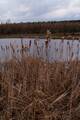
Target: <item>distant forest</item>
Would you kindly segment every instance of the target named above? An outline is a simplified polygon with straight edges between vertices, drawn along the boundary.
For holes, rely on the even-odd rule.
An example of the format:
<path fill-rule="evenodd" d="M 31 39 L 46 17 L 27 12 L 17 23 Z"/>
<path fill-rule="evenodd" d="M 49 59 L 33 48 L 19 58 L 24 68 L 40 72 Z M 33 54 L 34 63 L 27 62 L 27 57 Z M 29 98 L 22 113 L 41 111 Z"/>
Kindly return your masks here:
<path fill-rule="evenodd" d="M 44 22 L 36 22 L 28 23 L 30 22 L 26 23 L 12 23 L 0 24 L 0 35 L 7 35 L 14 34 L 12 35 L 16 34 L 20 34 L 18 35 L 24 34 L 22 35 L 27 34 L 25 35 L 30 34 L 45 34 L 48 28 L 50 30 L 52 34 L 57 34 L 57 33 L 66 35 L 67 34 L 75 35 L 75 34 L 79 35 L 78 34 L 80 35 L 80 20 L 76 20 L 74 21 L 63 21 L 55 22 L 57 21 L 52 22 L 54 21 Z"/>

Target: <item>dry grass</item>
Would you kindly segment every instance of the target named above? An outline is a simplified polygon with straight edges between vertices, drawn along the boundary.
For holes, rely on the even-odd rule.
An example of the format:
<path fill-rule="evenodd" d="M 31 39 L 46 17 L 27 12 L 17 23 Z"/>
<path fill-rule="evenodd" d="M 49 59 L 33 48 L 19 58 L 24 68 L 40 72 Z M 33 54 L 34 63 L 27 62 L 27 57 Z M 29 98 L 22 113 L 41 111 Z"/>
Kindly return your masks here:
<path fill-rule="evenodd" d="M 65 62 L 59 62 L 49 63 L 48 61 L 44 61 L 37 58 L 28 57 L 24 56 L 22 51 L 22 56 L 21 60 L 17 59 L 13 56 L 13 59 L 7 62 L 1 63 L 0 64 L 1 68 L 0 69 L 0 120 L 80 120 L 80 62 L 77 60 L 72 61 L 72 60 Z"/>
<path fill-rule="evenodd" d="M 80 62 L 73 61 L 68 63 L 67 68 L 66 67 L 66 63 L 62 62 L 58 63 L 49 63 L 41 61 L 41 60 L 28 57 L 28 58 L 25 57 L 20 61 L 16 59 L 12 59 L 12 60 L 6 63 L 4 63 L 4 69 L 1 70 L 0 75 L 0 119 L 3 120 L 8 120 L 12 119 L 17 120 L 76 120 L 80 119 Z"/>

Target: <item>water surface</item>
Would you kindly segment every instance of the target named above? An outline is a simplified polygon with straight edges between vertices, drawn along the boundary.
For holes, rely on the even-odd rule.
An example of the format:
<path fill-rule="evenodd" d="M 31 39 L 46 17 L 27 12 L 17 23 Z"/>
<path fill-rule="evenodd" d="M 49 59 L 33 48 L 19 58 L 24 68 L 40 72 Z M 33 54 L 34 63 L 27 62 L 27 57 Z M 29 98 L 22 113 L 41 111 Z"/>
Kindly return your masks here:
<path fill-rule="evenodd" d="M 55 40 L 51 39 L 46 47 L 45 40 L 46 39 L 41 39 L 37 40 L 29 38 L 30 39 L 26 38 L 22 39 L 22 40 L 17 38 L 13 39 L 15 38 L 9 38 L 7 39 L 0 39 L 0 59 L 1 61 L 5 60 L 9 60 L 10 59 L 14 56 L 18 57 L 17 58 L 21 57 L 22 49 L 22 45 L 23 43 L 24 51 L 23 49 L 23 54 L 25 55 L 42 58 L 43 59 L 51 61 L 61 61 L 73 59 L 80 59 L 80 41 L 78 40 L 60 40 L 62 39 Z M 15 49 L 15 53 L 14 51 Z"/>

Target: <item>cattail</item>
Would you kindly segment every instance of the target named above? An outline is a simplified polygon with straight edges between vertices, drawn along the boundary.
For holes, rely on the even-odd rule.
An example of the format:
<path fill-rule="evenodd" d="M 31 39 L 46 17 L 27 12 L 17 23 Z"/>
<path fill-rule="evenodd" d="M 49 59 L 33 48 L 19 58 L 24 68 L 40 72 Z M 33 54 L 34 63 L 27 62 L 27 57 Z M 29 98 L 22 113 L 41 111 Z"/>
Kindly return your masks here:
<path fill-rule="evenodd" d="M 29 44 L 29 48 L 30 48 L 32 43 L 30 39 Z"/>

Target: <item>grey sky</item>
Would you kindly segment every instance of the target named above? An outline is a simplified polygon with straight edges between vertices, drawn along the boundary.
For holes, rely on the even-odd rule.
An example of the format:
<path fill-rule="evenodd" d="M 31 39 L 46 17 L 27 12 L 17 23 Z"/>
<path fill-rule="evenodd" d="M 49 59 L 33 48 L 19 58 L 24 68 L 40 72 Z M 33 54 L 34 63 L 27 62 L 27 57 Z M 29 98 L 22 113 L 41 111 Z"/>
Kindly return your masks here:
<path fill-rule="evenodd" d="M 65 20 L 80 19 L 80 0 L 1 0 L 0 3 L 0 21 L 4 22 L 8 19 L 11 19 L 12 22 L 20 22 L 37 21 L 45 21 L 54 20 L 52 21 L 57 20 Z"/>

